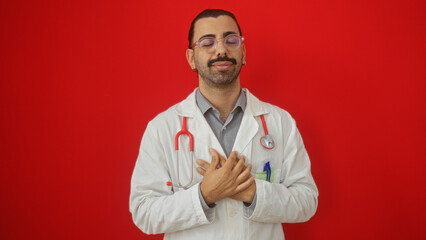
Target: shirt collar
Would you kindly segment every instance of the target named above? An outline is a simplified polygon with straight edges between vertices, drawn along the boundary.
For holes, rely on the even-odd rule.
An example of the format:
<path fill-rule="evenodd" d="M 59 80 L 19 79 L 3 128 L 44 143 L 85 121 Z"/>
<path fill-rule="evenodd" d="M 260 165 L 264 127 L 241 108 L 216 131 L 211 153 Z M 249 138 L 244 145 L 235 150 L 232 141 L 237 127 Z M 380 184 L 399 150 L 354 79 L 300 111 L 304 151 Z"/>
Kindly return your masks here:
<path fill-rule="evenodd" d="M 198 88 L 197 87 L 196 94 L 196 101 L 197 105 L 201 111 L 203 115 L 210 109 L 212 108 L 212 109 L 216 110 L 212 104 L 202 95 Z M 239 106 L 244 113 L 247 103 L 247 98 L 245 92 L 245 91 L 240 90 L 240 94 L 238 98 L 235 107 L 233 108 L 233 112 Z"/>

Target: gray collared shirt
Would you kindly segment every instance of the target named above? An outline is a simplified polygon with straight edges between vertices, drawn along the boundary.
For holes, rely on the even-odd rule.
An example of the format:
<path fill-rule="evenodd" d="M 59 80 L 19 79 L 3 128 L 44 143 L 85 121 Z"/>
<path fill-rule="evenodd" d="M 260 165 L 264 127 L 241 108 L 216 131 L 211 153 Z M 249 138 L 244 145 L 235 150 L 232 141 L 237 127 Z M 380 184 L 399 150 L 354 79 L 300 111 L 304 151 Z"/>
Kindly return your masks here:
<path fill-rule="evenodd" d="M 218 110 L 204 97 L 198 89 L 196 91 L 196 101 L 199 108 L 203 114 L 220 143 L 227 157 L 229 157 L 233 147 L 243 116 L 247 103 L 246 94 L 242 89 L 238 98 L 236 104 L 225 122 L 220 119 L 220 114 Z"/>
<path fill-rule="evenodd" d="M 220 114 L 218 110 L 204 97 L 198 89 L 196 91 L 196 101 L 197 105 L 203 114 L 208 123 L 219 141 L 227 157 L 229 157 L 233 147 L 239 128 L 241 124 L 245 109 L 247 104 L 247 100 L 245 92 L 241 90 L 235 106 L 224 123 L 220 118 Z M 253 212 L 256 205 L 257 194 L 255 194 L 252 204 L 248 204 L 244 203 L 246 207 L 245 211 L 244 211 L 247 216 L 250 216 Z M 215 204 L 207 205 L 203 198 L 199 187 L 199 195 L 204 211 L 215 206 Z"/>

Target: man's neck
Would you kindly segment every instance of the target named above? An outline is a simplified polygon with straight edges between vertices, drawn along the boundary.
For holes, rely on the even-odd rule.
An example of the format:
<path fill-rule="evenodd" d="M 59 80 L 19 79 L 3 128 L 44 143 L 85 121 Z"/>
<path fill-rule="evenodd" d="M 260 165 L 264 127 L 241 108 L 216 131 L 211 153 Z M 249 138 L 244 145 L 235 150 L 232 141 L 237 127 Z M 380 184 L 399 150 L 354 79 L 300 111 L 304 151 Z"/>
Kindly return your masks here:
<path fill-rule="evenodd" d="M 241 89 L 238 77 L 231 85 L 224 87 L 214 87 L 207 85 L 201 78 L 199 81 L 199 88 L 202 95 L 220 112 L 220 118 L 224 123 L 233 109 L 237 101 L 240 94 Z"/>

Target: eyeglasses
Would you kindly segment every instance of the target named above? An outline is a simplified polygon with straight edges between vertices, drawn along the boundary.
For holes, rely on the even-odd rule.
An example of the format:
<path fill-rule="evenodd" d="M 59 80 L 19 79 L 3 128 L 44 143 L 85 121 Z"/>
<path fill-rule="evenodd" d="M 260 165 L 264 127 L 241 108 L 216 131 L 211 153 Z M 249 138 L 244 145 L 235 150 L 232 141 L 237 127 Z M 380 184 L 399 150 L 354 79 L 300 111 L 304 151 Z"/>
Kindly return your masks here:
<path fill-rule="evenodd" d="M 219 40 L 223 39 L 223 42 L 226 49 L 230 51 L 238 49 L 244 41 L 244 37 L 240 36 L 236 34 L 230 34 L 223 38 L 217 39 L 213 37 L 206 37 L 199 40 L 191 45 L 193 50 L 195 46 L 199 46 L 200 48 L 205 50 L 210 53 L 216 51 Z"/>

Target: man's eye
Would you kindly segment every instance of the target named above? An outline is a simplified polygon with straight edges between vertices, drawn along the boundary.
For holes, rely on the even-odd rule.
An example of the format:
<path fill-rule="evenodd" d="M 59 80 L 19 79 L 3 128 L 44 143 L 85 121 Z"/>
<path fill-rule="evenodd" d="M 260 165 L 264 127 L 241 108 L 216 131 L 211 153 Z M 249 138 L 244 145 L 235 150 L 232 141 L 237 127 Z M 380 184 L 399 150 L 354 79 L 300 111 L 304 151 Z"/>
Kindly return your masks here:
<path fill-rule="evenodd" d="M 238 45 L 239 41 L 239 38 L 235 36 L 231 36 L 233 37 L 230 37 L 226 39 L 226 43 L 232 45 Z"/>
<path fill-rule="evenodd" d="M 203 47 L 209 47 L 213 46 L 215 41 L 213 40 L 215 39 L 204 39 L 200 42 L 200 46 Z"/>

